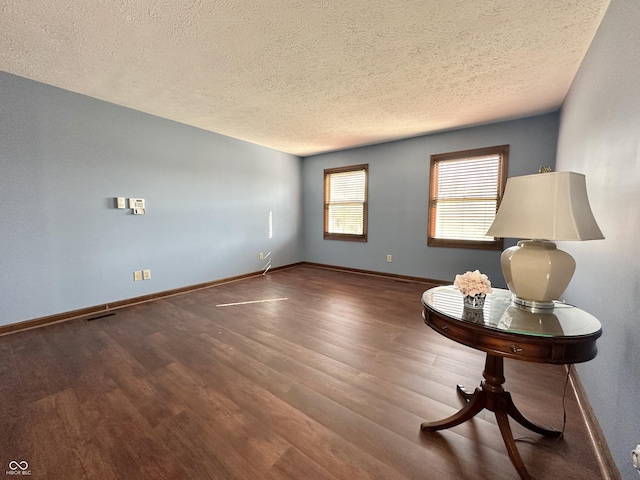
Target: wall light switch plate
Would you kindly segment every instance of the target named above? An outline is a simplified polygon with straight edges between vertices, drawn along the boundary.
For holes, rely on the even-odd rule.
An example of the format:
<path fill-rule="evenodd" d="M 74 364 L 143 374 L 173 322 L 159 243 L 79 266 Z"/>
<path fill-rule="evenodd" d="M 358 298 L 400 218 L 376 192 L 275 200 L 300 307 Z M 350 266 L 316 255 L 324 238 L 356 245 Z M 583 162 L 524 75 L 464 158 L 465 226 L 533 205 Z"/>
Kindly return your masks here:
<path fill-rule="evenodd" d="M 151 273 L 150 269 L 147 269 L 142 271 L 143 280 L 149 280 L 151 277 Z"/>

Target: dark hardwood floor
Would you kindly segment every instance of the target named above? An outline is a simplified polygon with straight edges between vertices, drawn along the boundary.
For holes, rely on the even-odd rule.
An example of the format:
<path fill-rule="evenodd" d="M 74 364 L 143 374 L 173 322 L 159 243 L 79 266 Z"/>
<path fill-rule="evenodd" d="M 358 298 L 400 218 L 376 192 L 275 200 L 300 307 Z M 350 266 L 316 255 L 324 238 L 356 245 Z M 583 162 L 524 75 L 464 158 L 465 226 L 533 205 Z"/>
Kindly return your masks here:
<path fill-rule="evenodd" d="M 114 315 L 90 321 L 79 319 L 0 337 L 0 470 L 10 471 L 9 463 L 26 461 L 33 479 L 199 479 L 517 479 L 491 412 L 484 411 L 473 420 L 449 430 L 428 434 L 420 433 L 420 422 L 444 418 L 462 407 L 454 385 L 478 386 L 485 355 L 439 336 L 422 322 L 420 297 L 428 284 L 301 266 L 119 310 Z M 511 422 L 527 470 L 537 479 L 602 479 L 575 397 L 567 388 L 565 437 L 554 443 Z M 522 412 L 535 422 L 562 429 L 565 367 L 505 360 L 506 385 Z M 233 302 L 272 301 L 223 306 Z"/>

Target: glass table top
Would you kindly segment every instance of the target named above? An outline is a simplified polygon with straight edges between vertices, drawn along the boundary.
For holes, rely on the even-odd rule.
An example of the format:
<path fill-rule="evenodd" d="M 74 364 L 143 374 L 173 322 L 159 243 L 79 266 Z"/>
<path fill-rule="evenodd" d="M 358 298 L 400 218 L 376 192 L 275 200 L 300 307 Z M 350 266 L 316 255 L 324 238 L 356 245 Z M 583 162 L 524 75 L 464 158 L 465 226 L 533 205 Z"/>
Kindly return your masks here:
<path fill-rule="evenodd" d="M 423 304 L 440 313 L 452 318 L 505 332 L 548 337 L 562 337 L 591 335 L 601 330 L 601 324 L 595 317 L 573 306 L 558 302 L 553 309 L 534 311 L 512 303 L 512 293 L 507 290 L 494 288 L 492 293 L 487 295 L 483 309 L 468 309 L 463 307 L 463 297 L 459 290 L 453 286 L 442 286 L 433 288 L 423 293 L 422 298 Z"/>

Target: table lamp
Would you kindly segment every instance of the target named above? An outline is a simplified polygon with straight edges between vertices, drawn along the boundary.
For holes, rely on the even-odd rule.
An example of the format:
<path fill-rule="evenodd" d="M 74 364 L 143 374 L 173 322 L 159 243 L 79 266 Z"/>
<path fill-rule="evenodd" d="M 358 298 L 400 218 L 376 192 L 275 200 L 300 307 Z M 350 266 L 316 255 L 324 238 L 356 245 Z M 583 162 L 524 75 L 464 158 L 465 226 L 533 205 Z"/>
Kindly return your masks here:
<path fill-rule="evenodd" d="M 514 296 L 514 303 L 527 307 L 545 309 L 554 307 L 554 301 L 562 295 L 572 278 L 576 264 L 572 256 L 557 248 L 553 241 L 604 239 L 603 235 L 598 226 L 591 210 L 587 194 L 585 176 L 574 172 L 548 172 L 544 173 L 508 178 L 502 201 L 487 235 L 500 238 L 526 238 L 532 240 L 520 240 L 516 246 L 508 248 L 501 254 L 501 266 L 508 287 Z"/>

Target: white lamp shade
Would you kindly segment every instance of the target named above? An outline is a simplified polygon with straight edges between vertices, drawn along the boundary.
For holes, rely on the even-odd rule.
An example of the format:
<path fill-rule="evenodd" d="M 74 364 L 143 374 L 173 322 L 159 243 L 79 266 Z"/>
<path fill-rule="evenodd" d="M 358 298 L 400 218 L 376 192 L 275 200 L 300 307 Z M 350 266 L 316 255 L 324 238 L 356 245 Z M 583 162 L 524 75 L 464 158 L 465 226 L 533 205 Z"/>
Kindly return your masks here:
<path fill-rule="evenodd" d="M 591 210 L 587 194 L 585 176 L 574 172 L 550 172 L 509 178 L 502 201 L 493 223 L 487 232 L 488 236 L 503 238 L 516 238 L 558 240 L 583 240 L 604 239 Z"/>
<path fill-rule="evenodd" d="M 604 238 L 594 218 L 588 200 L 584 175 L 573 172 L 550 172 L 509 178 L 507 182 L 503 198 L 493 223 L 487 232 L 486 236 L 533 239 L 519 242 L 518 246 L 509 248 L 501 254 L 501 266 L 508 287 L 514 295 L 514 303 L 536 308 L 551 308 L 567 287 L 575 270 L 575 261 L 567 252 L 557 249 L 554 240 L 591 240 Z"/>

